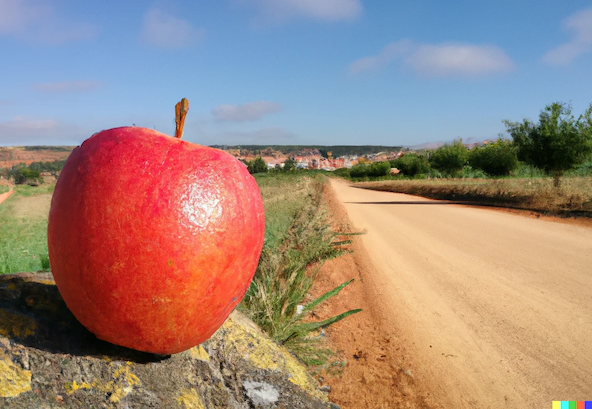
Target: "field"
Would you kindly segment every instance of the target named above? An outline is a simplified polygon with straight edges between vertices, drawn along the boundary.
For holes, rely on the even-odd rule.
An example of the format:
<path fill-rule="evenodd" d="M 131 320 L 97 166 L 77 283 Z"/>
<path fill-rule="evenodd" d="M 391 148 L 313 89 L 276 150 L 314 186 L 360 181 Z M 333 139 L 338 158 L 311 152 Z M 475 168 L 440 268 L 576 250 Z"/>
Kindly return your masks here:
<path fill-rule="evenodd" d="M 15 193 L 0 205 L 0 273 L 9 273 L 48 270 L 49 266 L 47 254 L 47 220 L 52 191 L 55 185 L 46 185 L 38 187 L 24 185 L 15 187 Z"/>
<path fill-rule="evenodd" d="M 356 183 L 355 186 L 367 189 L 396 192 L 431 198 L 457 201 L 483 205 L 504 207 L 529 210 L 566 216 L 577 215 L 592 217 L 592 177 L 564 177 L 561 182 L 561 186 L 559 190 L 553 187 L 553 179 L 545 178 L 471 179 L 430 179 L 408 180 L 394 180 Z"/>

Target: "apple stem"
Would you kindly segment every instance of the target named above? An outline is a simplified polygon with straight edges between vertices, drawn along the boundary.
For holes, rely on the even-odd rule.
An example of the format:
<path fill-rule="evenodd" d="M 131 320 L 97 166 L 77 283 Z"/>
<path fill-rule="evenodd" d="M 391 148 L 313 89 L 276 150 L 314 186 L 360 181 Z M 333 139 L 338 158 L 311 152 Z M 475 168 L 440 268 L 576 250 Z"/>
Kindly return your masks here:
<path fill-rule="evenodd" d="M 181 138 L 182 136 L 184 126 L 185 118 L 189 108 L 189 102 L 185 97 L 181 101 L 176 104 L 175 109 L 176 114 L 175 119 L 176 124 L 175 135 L 176 138 Z"/>

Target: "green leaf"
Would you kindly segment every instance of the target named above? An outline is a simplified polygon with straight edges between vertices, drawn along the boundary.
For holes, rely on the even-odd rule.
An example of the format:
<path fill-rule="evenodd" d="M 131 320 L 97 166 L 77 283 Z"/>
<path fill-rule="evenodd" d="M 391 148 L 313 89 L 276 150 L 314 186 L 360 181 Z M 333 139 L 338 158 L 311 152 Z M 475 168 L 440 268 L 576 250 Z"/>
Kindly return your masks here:
<path fill-rule="evenodd" d="M 307 304 L 303 309 L 302 313 L 308 312 L 321 303 L 335 295 L 337 295 L 341 290 L 355 280 L 351 279 L 346 282 L 335 288 L 327 292 L 321 296 Z"/>
<path fill-rule="evenodd" d="M 343 313 L 323 321 L 317 322 L 307 323 L 294 326 L 293 331 L 288 337 L 281 342 L 281 344 L 285 344 L 289 340 L 295 337 L 305 335 L 315 330 L 327 327 L 351 315 L 362 311 L 362 309 L 355 309 Z"/>

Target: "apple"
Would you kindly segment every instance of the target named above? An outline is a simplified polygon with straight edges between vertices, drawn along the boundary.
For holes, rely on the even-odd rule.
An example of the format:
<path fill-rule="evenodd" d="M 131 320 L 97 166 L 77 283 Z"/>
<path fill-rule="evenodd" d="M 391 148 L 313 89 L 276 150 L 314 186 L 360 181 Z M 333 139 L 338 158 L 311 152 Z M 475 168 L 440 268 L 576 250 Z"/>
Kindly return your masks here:
<path fill-rule="evenodd" d="M 262 250 L 265 223 L 262 199 L 257 184 L 244 165 L 227 152 L 191 143 L 142 127 L 122 127 L 102 131 L 89 138 L 71 153 L 57 182 L 51 203 L 48 230 L 48 245 L 51 268 L 58 288 L 67 306 L 81 323 L 100 339 L 129 348 L 159 354 L 177 353 L 197 345 L 210 337 L 222 324 L 244 295 L 252 279 Z"/>

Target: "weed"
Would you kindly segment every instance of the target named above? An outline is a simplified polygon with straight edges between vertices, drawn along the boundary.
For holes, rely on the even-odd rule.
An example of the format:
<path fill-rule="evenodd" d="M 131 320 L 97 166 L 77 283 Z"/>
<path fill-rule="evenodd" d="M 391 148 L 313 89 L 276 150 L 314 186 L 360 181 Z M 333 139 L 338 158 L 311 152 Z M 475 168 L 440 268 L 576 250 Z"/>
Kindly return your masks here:
<path fill-rule="evenodd" d="M 287 196 L 285 189 L 276 189 L 288 180 L 283 179 L 260 184 L 266 207 L 267 227 L 266 240 L 260 261 L 254 279 L 241 304 L 241 309 L 249 315 L 272 339 L 285 346 L 308 365 L 327 365 L 333 352 L 322 347 L 322 336 L 312 336 L 323 328 L 361 310 L 352 310 L 320 322 L 307 322 L 311 312 L 318 305 L 329 298 L 338 294 L 351 280 L 332 290 L 315 300 L 304 303 L 320 267 L 325 260 L 336 257 L 346 251 L 342 246 L 350 242 L 343 239 L 344 233 L 335 233 L 330 229 L 328 216 L 320 206 L 322 183 L 318 177 L 313 179 L 302 176 L 289 182 L 295 186 Z M 284 228 L 287 214 L 291 215 L 291 222 L 283 232 L 274 231 Z M 276 200 L 270 196 L 272 190 L 282 200 Z M 289 210 L 297 209 L 296 213 L 285 213 Z M 272 209 L 274 203 L 282 210 Z"/>

